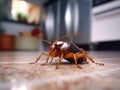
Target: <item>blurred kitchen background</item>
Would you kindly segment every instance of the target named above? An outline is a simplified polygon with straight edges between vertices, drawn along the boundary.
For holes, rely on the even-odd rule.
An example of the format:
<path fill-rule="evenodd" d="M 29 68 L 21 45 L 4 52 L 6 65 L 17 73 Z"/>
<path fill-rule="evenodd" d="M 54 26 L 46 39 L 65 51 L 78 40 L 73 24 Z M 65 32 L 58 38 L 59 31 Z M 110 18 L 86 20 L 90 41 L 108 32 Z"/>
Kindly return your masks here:
<path fill-rule="evenodd" d="M 120 0 L 0 0 L 0 50 L 3 51 L 9 50 L 11 51 L 22 50 L 26 51 L 31 50 L 42 50 L 49 46 L 47 44 L 42 42 L 41 40 L 43 39 L 47 40 L 52 41 L 61 36 L 64 35 L 78 32 L 79 34 L 78 35 L 74 35 L 70 37 L 65 38 L 62 40 L 74 43 L 80 47 L 81 47 L 88 50 L 120 50 Z"/>

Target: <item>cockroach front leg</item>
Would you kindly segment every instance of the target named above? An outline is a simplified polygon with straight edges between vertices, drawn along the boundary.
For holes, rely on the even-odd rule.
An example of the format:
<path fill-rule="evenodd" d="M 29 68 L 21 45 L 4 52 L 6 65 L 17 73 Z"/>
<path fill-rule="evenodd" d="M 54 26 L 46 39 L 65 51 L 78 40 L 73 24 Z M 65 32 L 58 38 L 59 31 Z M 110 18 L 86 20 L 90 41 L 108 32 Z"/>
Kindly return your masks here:
<path fill-rule="evenodd" d="M 43 66 L 47 64 L 49 59 L 49 54 L 45 63 L 41 64 L 41 66 Z"/>
<path fill-rule="evenodd" d="M 52 63 L 54 57 L 57 52 L 56 53 L 56 49 L 51 56 L 52 56 L 51 59 L 50 63 Z"/>
<path fill-rule="evenodd" d="M 58 69 L 59 63 L 60 65 L 62 58 L 63 60 L 63 54 L 60 55 L 62 56 L 60 56 L 56 66 L 56 69 Z"/>
<path fill-rule="evenodd" d="M 51 59 L 50 63 L 52 63 L 53 59 L 53 57 L 51 57 Z"/>
<path fill-rule="evenodd" d="M 35 61 L 28 64 L 33 64 L 37 63 L 40 59 L 42 55 L 45 55 L 49 57 L 49 53 L 48 52 L 45 52 L 41 53 Z"/>
<path fill-rule="evenodd" d="M 105 65 L 103 63 L 99 63 L 94 61 L 86 52 L 83 48 L 80 48 L 80 49 L 87 58 L 93 63 L 100 65 Z"/>

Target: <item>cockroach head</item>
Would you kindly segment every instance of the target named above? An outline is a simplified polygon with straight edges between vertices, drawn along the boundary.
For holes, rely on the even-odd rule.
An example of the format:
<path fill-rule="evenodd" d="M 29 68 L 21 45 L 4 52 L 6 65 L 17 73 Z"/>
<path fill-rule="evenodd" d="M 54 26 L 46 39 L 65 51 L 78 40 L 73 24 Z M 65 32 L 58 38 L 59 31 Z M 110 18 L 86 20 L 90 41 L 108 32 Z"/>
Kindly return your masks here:
<path fill-rule="evenodd" d="M 53 50 L 58 49 L 56 50 L 62 49 L 66 49 L 69 45 L 69 43 L 62 41 L 56 41 L 52 42 L 50 46 L 50 50 Z"/>
<path fill-rule="evenodd" d="M 63 42 L 61 41 L 53 41 L 50 45 L 50 50 L 52 50 L 60 48 L 63 44 Z"/>

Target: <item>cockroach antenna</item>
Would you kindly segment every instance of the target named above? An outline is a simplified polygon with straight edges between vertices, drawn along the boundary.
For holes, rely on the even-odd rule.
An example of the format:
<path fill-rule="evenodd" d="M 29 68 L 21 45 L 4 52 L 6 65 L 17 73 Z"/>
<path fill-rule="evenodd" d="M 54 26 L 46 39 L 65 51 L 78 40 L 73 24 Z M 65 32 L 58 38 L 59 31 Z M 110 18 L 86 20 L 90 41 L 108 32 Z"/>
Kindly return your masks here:
<path fill-rule="evenodd" d="M 86 33 L 76 32 L 74 33 L 72 33 L 64 35 L 56 39 L 55 41 L 57 41 L 65 38 L 68 37 L 80 34 L 80 35 L 84 35 Z"/>
<path fill-rule="evenodd" d="M 49 44 L 51 44 L 51 42 L 47 40 L 42 40 L 40 41 L 47 42 Z"/>

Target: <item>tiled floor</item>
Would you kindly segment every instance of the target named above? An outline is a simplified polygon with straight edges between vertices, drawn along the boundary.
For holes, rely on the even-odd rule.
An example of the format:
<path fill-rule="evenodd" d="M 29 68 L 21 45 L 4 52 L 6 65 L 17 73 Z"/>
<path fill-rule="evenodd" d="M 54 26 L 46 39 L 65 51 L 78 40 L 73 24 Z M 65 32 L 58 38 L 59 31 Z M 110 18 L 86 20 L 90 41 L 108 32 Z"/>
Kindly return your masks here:
<path fill-rule="evenodd" d="M 17 52 L 13 51 L 15 52 L 0 52 L 0 90 L 120 90 L 120 52 L 109 52 L 103 51 L 95 52 L 88 52 L 88 53 L 95 61 L 102 62 L 106 65 L 104 66 L 102 66 L 96 65 L 92 63 L 87 64 L 83 64 L 81 65 L 82 69 L 77 68 L 74 64 L 71 64 L 65 60 L 64 59 L 59 67 L 59 69 L 55 69 L 55 62 L 51 64 L 44 66 L 39 65 L 46 59 L 44 55 L 43 58 L 36 64 L 28 64 L 29 62 L 34 61 L 36 57 L 41 53 L 39 52 Z"/>

